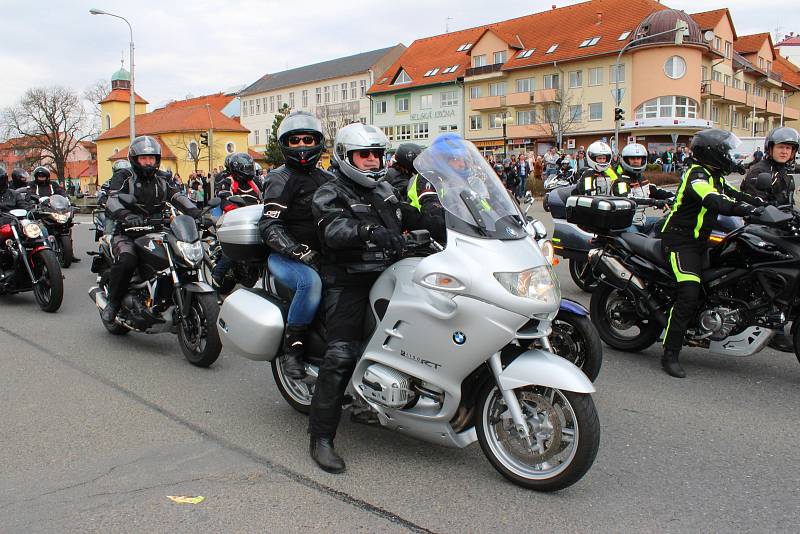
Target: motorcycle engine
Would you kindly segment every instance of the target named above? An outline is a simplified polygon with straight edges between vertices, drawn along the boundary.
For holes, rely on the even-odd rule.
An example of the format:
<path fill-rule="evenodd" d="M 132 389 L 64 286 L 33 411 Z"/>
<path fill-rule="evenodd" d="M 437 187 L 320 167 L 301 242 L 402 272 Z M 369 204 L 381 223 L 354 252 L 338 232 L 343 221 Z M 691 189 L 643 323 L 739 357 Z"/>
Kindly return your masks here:
<path fill-rule="evenodd" d="M 382 406 L 392 409 L 400 409 L 409 404 L 415 398 L 415 393 L 411 389 L 411 377 L 395 369 L 377 363 L 369 366 L 365 371 L 361 381 L 360 390 L 366 398 Z"/>
<path fill-rule="evenodd" d="M 722 340 L 729 336 L 739 325 L 741 318 L 740 310 L 723 307 L 717 307 L 704 310 L 698 316 L 699 332 L 703 338 L 710 338 L 711 340 L 718 341 Z"/>

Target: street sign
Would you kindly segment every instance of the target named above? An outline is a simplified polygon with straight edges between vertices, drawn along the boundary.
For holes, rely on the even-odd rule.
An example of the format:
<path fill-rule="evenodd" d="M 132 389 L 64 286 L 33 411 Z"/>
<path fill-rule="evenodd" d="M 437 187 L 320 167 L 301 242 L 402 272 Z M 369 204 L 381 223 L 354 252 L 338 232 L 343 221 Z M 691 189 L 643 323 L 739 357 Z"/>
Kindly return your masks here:
<path fill-rule="evenodd" d="M 611 89 L 610 91 L 612 96 L 617 104 L 621 103 L 623 96 L 624 96 L 625 88 L 621 88 L 619 89 Z"/>
<path fill-rule="evenodd" d="M 680 134 L 675 133 L 671 133 L 673 134 L 670 134 L 673 144 L 677 143 L 677 142 L 679 135 Z"/>

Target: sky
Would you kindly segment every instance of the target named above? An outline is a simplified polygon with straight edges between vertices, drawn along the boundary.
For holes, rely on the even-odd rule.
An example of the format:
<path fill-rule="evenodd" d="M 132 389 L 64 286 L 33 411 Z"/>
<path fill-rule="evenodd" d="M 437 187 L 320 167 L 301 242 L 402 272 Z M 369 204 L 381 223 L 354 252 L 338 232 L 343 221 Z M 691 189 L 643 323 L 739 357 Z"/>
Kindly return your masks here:
<path fill-rule="evenodd" d="M 253 0 L 124 1 L 120 0 L 0 0 L 2 19 L 0 43 L 0 109 L 15 104 L 28 87 L 62 85 L 81 91 L 101 79 L 109 80 L 123 56 L 128 69 L 129 31 L 124 21 L 112 17 L 89 15 L 90 7 L 125 16 L 132 25 L 135 45 L 136 92 L 153 105 L 250 84 L 265 74 L 402 43 L 406 45 L 419 38 L 472 27 L 549 9 L 552 4 L 559 6 L 579 3 L 575 0 L 504 0 L 495 3 L 484 0 L 305 0 L 299 1 Z M 800 33 L 800 10 L 796 0 L 666 0 L 666 6 L 693 12 L 729 7 L 738 35 L 769 31 Z"/>

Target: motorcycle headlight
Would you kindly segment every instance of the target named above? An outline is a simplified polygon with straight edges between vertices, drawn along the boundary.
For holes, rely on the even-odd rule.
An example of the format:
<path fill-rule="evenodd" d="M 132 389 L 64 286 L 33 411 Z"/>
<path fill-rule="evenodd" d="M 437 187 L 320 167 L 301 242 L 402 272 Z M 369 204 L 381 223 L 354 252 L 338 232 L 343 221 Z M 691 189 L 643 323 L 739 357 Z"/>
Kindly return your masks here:
<path fill-rule="evenodd" d="M 67 214 L 53 212 L 49 214 L 54 220 L 56 222 L 60 224 L 62 224 L 66 223 L 69 219 L 69 215 Z"/>
<path fill-rule="evenodd" d="M 34 239 L 40 237 L 42 233 L 41 229 L 38 224 L 34 223 L 28 223 L 23 225 L 23 234 L 29 238 Z"/>
<path fill-rule="evenodd" d="M 201 241 L 193 242 L 177 241 L 177 247 L 180 254 L 186 261 L 193 265 L 199 263 L 203 257 L 203 249 Z"/>
<path fill-rule="evenodd" d="M 520 297 L 533 299 L 548 304 L 557 304 L 560 300 L 561 296 L 559 283 L 549 263 L 535 268 L 516 273 L 494 273 L 494 276 L 503 287 L 511 294 Z"/>
<path fill-rule="evenodd" d="M 555 251 L 554 247 L 552 243 L 549 239 L 539 239 L 537 243 L 546 260 L 552 265 L 557 265 L 558 262 L 555 256 Z"/>

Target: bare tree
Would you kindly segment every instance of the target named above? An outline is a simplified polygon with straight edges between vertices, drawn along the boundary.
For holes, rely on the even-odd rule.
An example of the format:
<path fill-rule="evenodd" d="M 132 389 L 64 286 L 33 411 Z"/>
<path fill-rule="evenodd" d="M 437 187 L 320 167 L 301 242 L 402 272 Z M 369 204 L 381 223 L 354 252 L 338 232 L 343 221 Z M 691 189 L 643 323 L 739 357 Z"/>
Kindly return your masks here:
<path fill-rule="evenodd" d="M 108 80 L 98 80 L 84 90 L 83 95 L 87 108 L 91 118 L 92 137 L 96 137 L 102 129 L 102 118 L 100 102 L 106 98 L 110 92 Z"/>
<path fill-rule="evenodd" d="M 208 159 L 210 154 L 208 146 L 201 143 L 200 132 L 183 133 L 177 138 L 174 146 L 170 147 L 175 151 L 178 158 L 193 161 L 194 171 L 197 172 L 201 162 Z M 214 154 L 220 154 L 226 152 L 223 143 L 212 139 Z M 209 164 L 209 173 L 211 166 Z"/>
<path fill-rule="evenodd" d="M 6 130 L 6 135 L 26 138 L 26 144 L 33 150 L 41 150 L 43 163 L 55 168 L 56 173 L 62 182 L 65 177 L 65 169 L 67 160 L 79 143 L 90 137 L 87 128 L 87 114 L 77 93 L 65 87 L 55 86 L 43 88 L 32 88 L 27 90 L 18 104 L 2 111 L 2 123 Z"/>
<path fill-rule="evenodd" d="M 316 108 L 316 116 L 320 119 L 328 141 L 331 146 L 339 128 L 359 120 L 359 107 L 357 103 L 349 102 L 345 103 L 321 106 Z"/>
<path fill-rule="evenodd" d="M 566 90 L 562 87 L 556 88 L 555 102 L 544 106 L 542 110 L 543 116 L 543 124 L 549 125 L 552 135 L 556 138 L 558 149 L 562 148 L 563 138 L 570 133 L 579 130 L 579 126 L 583 120 L 583 109 L 581 99 L 576 99 L 573 91 Z"/>

